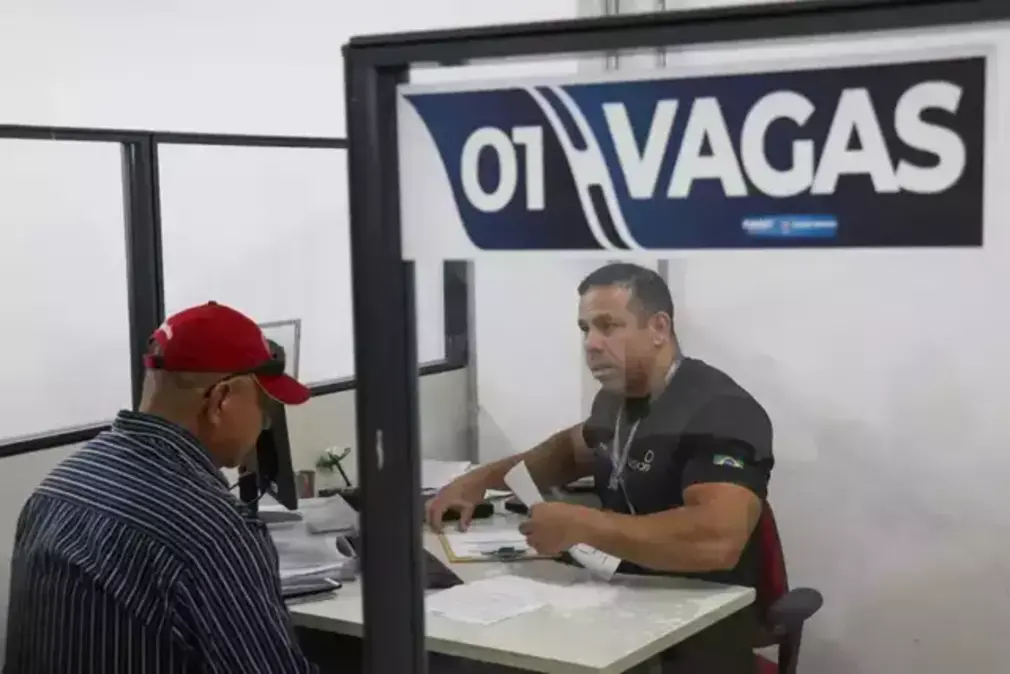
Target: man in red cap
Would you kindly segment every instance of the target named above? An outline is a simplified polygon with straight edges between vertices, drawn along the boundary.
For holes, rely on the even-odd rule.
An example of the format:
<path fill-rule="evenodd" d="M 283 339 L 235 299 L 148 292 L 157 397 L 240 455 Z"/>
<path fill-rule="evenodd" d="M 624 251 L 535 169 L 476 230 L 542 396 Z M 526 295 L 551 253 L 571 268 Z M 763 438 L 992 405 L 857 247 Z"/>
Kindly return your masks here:
<path fill-rule="evenodd" d="M 112 426 L 56 468 L 28 500 L 19 519 L 13 550 L 5 674 L 80 671 L 125 674 L 168 674 L 199 671 L 244 674 L 298 674 L 318 671 L 299 650 L 280 590 L 276 551 L 264 527 L 236 500 L 219 468 L 240 466 L 268 422 L 268 398 L 287 404 L 301 404 L 309 398 L 308 389 L 284 373 L 283 355 L 271 346 L 255 322 L 233 309 L 213 302 L 183 311 L 167 319 L 151 338 L 140 412 L 121 411 Z"/>
<path fill-rule="evenodd" d="M 181 424 L 198 436 L 219 467 L 237 467 L 255 445 L 267 419 L 266 396 L 289 406 L 306 402 L 310 396 L 309 390 L 284 372 L 285 364 L 282 356 L 273 349 L 258 326 L 250 319 L 234 309 L 212 302 L 185 310 L 171 317 L 154 333 L 145 363 L 148 369 L 141 409 Z"/>

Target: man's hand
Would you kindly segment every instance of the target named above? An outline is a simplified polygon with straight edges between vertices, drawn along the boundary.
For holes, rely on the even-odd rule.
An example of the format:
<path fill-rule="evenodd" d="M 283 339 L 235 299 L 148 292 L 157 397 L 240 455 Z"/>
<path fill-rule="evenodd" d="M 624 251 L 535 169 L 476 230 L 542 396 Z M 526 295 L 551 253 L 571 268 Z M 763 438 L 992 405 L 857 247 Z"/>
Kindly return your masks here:
<path fill-rule="evenodd" d="M 529 545 L 542 555 L 555 556 L 577 544 L 584 542 L 589 520 L 594 510 L 581 506 L 560 502 L 534 504 L 530 511 L 530 517 L 520 525 L 519 530 L 526 538 Z"/>
<path fill-rule="evenodd" d="M 426 518 L 429 525 L 435 532 L 442 532 L 443 518 L 447 510 L 457 510 L 460 514 L 458 526 L 461 531 L 465 531 L 471 522 L 475 506 L 482 501 L 486 492 L 485 482 L 480 474 L 472 472 L 461 476 L 441 489 L 435 496 L 426 503 Z"/>

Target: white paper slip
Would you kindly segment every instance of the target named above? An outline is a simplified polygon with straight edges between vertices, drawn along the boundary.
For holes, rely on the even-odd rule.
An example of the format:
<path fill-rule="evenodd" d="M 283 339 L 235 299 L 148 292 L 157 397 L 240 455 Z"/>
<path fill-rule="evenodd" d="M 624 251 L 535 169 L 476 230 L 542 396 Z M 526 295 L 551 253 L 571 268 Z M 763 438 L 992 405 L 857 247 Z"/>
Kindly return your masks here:
<path fill-rule="evenodd" d="M 528 507 L 538 504 L 543 502 L 543 498 L 530 473 L 524 461 L 521 461 L 506 473 L 504 480 L 506 484 L 519 499 Z"/>
<path fill-rule="evenodd" d="M 579 544 L 571 548 L 569 552 L 573 558 L 594 575 L 609 582 L 616 572 L 621 562 L 621 559 L 584 544 Z"/>
<path fill-rule="evenodd" d="M 546 599 L 536 596 L 537 594 L 525 579 L 507 576 L 501 576 L 468 583 L 429 595 L 425 599 L 426 610 L 456 621 L 482 625 L 489 625 L 511 618 L 538 610 L 547 605 Z"/>
<path fill-rule="evenodd" d="M 604 580 L 610 580 L 621 563 L 620 559 L 584 544 L 579 544 L 568 550 L 572 557 L 594 575 Z M 524 462 L 520 461 L 505 476 L 505 482 L 527 507 L 531 508 L 535 505 L 543 502 L 543 498 Z"/>

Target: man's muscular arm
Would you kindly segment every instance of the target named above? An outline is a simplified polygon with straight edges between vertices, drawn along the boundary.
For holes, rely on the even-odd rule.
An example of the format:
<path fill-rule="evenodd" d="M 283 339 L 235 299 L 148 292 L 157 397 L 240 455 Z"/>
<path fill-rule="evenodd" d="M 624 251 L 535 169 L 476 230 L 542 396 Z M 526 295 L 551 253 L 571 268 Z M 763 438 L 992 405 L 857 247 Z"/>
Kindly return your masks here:
<path fill-rule="evenodd" d="M 556 433 L 526 452 L 500 460 L 477 469 L 468 474 L 481 481 L 486 489 L 508 489 L 503 480 L 507 472 L 521 461 L 524 461 L 538 487 L 544 489 L 565 485 L 591 473 L 592 455 L 584 438 L 583 431 L 584 425 L 580 423 Z"/>

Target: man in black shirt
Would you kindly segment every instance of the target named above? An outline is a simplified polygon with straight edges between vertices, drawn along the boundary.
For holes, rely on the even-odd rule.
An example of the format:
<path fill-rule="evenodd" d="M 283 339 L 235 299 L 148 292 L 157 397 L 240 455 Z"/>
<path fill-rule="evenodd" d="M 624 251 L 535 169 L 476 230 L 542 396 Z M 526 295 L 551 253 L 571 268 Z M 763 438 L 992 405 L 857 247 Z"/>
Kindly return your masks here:
<path fill-rule="evenodd" d="M 541 489 L 562 485 L 593 474 L 602 510 L 554 501 L 535 506 L 521 529 L 531 545 L 541 553 L 555 555 L 581 542 L 622 559 L 621 572 L 674 574 L 754 587 L 757 579 L 757 562 L 753 536 L 762 508 L 773 463 L 771 422 L 760 404 L 728 376 L 699 360 L 682 357 L 674 331 L 672 298 L 663 279 L 654 271 L 633 264 L 615 263 L 596 270 L 579 285 L 579 327 L 583 333 L 587 365 L 601 385 L 588 420 L 559 432 L 527 452 L 473 470 L 441 490 L 428 504 L 428 522 L 438 530 L 446 509 L 460 509 L 463 528 L 487 489 L 504 489 L 504 474 L 522 460 Z M 668 655 L 663 672 L 741 674 L 754 672 L 753 639 L 756 626 L 753 611 L 742 612 L 684 643 Z"/>

